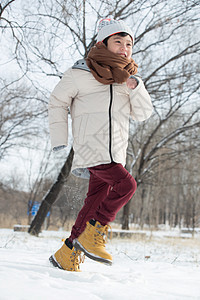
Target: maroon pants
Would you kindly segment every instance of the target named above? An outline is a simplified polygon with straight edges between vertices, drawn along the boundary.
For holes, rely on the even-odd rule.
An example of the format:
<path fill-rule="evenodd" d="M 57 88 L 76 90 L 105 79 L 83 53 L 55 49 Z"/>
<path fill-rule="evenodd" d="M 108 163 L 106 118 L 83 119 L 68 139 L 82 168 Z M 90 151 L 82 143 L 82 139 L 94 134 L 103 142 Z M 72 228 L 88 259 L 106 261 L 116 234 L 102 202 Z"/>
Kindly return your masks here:
<path fill-rule="evenodd" d="M 99 221 L 103 226 L 114 220 L 118 211 L 123 206 L 129 201 L 135 192 L 137 187 L 136 182 L 130 174 L 121 164 L 112 162 L 114 163 L 104 164 L 97 166 L 89 168 L 90 174 L 90 178 L 88 192 L 82 208 L 79 213 L 75 223 L 72 229 L 71 236 L 68 238 L 71 242 L 81 234 L 84 230 L 86 226 L 86 222 L 92 219 Z"/>

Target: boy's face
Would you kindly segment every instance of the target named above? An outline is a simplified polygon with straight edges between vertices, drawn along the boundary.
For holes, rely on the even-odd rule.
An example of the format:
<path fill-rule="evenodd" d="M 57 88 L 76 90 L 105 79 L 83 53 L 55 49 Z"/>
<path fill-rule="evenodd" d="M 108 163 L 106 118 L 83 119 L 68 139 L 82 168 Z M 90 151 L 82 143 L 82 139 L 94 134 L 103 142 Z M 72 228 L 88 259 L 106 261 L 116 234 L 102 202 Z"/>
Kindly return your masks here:
<path fill-rule="evenodd" d="M 133 45 L 131 37 L 128 35 L 124 37 L 121 36 L 116 34 L 110 37 L 109 38 L 107 42 L 107 46 L 108 50 L 114 53 L 122 56 L 128 58 L 126 59 L 130 59 L 132 54 L 132 47 Z"/>

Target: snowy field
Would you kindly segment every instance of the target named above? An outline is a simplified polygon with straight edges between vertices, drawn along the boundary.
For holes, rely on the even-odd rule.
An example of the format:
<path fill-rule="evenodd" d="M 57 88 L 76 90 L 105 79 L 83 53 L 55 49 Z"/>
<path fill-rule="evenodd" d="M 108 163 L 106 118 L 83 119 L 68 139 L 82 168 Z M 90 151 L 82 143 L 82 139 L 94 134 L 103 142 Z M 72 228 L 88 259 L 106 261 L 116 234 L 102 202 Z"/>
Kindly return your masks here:
<path fill-rule="evenodd" d="M 49 256 L 57 250 L 62 244 L 61 239 L 67 236 L 67 232 L 57 231 L 43 231 L 38 238 L 23 232 L 15 232 L 10 229 L 0 229 L 0 300 L 52 300 L 56 299 L 91 300 L 158 300 L 169 300 L 200 299 L 200 238 L 199 233 L 194 239 L 190 238 L 179 239 L 174 237 L 166 238 L 159 234 L 150 239 L 148 237 L 144 239 L 119 239 L 113 238 L 108 244 L 107 249 L 113 256 L 113 266 L 110 267 L 90 260 L 86 258 L 84 264 L 81 264 L 82 272 L 78 273 L 64 271 L 51 267 L 48 261 Z"/>

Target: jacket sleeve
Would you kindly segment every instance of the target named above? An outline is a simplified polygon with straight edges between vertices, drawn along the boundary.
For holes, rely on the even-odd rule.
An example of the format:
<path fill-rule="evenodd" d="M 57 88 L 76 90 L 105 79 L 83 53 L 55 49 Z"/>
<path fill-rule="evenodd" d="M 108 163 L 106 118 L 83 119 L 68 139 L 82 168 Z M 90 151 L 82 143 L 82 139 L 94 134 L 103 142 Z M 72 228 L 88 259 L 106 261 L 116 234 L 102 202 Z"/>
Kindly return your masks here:
<path fill-rule="evenodd" d="M 129 92 L 130 96 L 131 112 L 131 116 L 133 119 L 134 120 L 139 121 L 143 121 L 147 119 L 151 116 L 153 109 L 153 108 L 150 96 L 147 91 L 141 78 L 137 77 L 134 79 L 136 79 L 138 83 L 137 87 Z"/>
<path fill-rule="evenodd" d="M 61 146 L 67 146 L 68 142 L 68 116 L 69 108 L 78 91 L 74 82 L 72 74 L 72 69 L 65 72 L 62 78 L 56 86 L 50 96 L 50 99 L 48 107 L 49 126 L 50 134 L 52 149 Z"/>

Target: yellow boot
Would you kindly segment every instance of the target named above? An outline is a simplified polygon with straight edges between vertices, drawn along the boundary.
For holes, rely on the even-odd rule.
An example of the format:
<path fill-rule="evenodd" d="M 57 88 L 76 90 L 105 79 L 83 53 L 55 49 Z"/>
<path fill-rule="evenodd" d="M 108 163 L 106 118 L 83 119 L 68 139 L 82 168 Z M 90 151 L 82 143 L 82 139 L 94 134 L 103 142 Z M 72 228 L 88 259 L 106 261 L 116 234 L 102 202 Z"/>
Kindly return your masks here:
<path fill-rule="evenodd" d="M 108 233 L 108 225 L 102 226 L 98 221 L 90 220 L 92 221 L 88 222 L 84 231 L 78 238 L 73 241 L 73 244 L 76 250 L 78 250 L 83 251 L 86 256 L 96 261 L 104 263 L 110 265 L 112 265 L 112 257 L 105 249 L 105 245 Z M 94 225 L 91 224 L 93 223 Z"/>
<path fill-rule="evenodd" d="M 53 255 L 49 258 L 49 261 L 54 265 L 52 266 L 57 267 L 64 270 L 71 271 L 80 272 L 80 263 L 84 261 L 84 260 L 81 256 L 81 251 L 76 251 L 74 247 L 71 249 L 64 243 L 62 247 Z"/>

